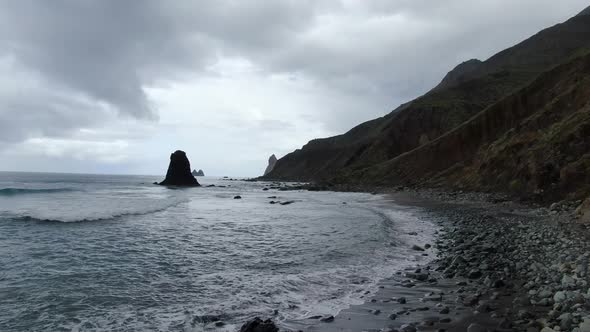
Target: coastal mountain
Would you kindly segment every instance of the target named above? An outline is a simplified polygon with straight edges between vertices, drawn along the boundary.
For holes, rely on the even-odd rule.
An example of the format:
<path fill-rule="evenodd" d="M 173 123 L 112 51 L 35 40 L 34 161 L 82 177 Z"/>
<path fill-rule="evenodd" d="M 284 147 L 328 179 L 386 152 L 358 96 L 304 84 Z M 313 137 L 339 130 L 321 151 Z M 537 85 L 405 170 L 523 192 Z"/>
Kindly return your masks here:
<path fill-rule="evenodd" d="M 590 173 L 586 155 L 590 150 L 586 144 L 588 107 L 582 101 L 590 99 L 584 82 L 590 73 L 585 69 L 590 45 L 590 8 L 575 17 L 540 32 L 528 39 L 483 61 L 470 60 L 456 67 L 431 91 L 416 99 L 399 107 L 384 117 L 366 122 L 339 136 L 311 141 L 301 149 L 295 151 L 280 159 L 266 178 L 362 185 L 388 185 L 399 184 L 455 186 L 476 189 L 507 190 L 519 193 L 536 193 L 549 200 L 588 193 L 587 185 L 590 179 L 580 175 L 582 169 Z M 543 157 L 550 158 L 550 162 L 541 162 Z"/>
<path fill-rule="evenodd" d="M 198 170 L 200 171 L 193 170 L 192 173 L 193 176 L 205 176 L 204 171 L 201 169 Z"/>
<path fill-rule="evenodd" d="M 371 183 L 376 185 L 411 184 L 509 192 L 522 196 L 535 195 L 541 200 L 554 201 L 566 198 L 581 199 L 590 193 L 590 53 L 543 73 L 532 83 L 489 107 L 458 127 L 435 140 L 386 162 L 333 179 L 341 183 Z"/>
<path fill-rule="evenodd" d="M 264 175 L 266 175 L 271 172 L 274 168 L 278 160 L 277 158 L 274 154 L 269 157 L 267 168 L 265 170 Z"/>

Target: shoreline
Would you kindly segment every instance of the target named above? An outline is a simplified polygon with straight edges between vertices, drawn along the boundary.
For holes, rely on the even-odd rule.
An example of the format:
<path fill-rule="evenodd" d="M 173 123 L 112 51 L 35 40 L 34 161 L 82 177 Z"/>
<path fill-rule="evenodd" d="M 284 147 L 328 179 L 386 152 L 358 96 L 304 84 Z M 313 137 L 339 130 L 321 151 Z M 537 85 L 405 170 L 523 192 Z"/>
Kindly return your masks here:
<path fill-rule="evenodd" d="M 563 331 L 590 332 L 590 300 L 588 271 L 590 255 L 590 247 L 587 234 L 588 226 L 576 222 L 572 208 L 566 207 L 551 210 L 517 203 L 485 194 L 463 193 L 446 193 L 439 191 L 418 191 L 414 192 L 389 193 L 396 204 L 423 208 L 427 214 L 440 229 L 435 244 L 438 254 L 434 261 L 408 269 L 382 281 L 377 292 L 362 305 L 354 305 L 342 311 L 330 322 L 290 324 L 288 329 L 312 331 L 512 331 L 542 332 Z"/>

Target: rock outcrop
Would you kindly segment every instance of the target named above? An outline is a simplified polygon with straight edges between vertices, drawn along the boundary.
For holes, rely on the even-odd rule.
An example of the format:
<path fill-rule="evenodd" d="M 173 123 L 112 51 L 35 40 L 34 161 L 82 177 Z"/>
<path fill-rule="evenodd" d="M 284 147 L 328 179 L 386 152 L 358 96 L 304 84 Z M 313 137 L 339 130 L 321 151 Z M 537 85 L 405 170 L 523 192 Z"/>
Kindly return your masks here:
<path fill-rule="evenodd" d="M 192 173 L 193 176 L 205 176 L 204 172 L 201 168 L 199 171 L 193 170 Z"/>
<path fill-rule="evenodd" d="M 264 173 L 264 175 L 266 175 L 270 173 L 274 168 L 278 160 L 274 154 L 270 156 L 268 161 L 268 165 Z"/>
<path fill-rule="evenodd" d="M 240 328 L 240 332 L 278 332 L 279 329 L 270 318 L 264 321 L 258 317 L 257 317 L 247 322 Z"/>
<path fill-rule="evenodd" d="M 184 151 L 178 150 L 171 154 L 170 158 L 170 162 L 166 176 L 165 180 L 160 183 L 160 185 L 171 186 L 200 186 L 198 182 L 195 178 L 191 173 L 190 168 L 190 163 Z"/>
<path fill-rule="evenodd" d="M 577 208 L 576 213 L 580 219 L 580 221 L 586 223 L 590 223 L 590 197 L 589 197 Z"/>

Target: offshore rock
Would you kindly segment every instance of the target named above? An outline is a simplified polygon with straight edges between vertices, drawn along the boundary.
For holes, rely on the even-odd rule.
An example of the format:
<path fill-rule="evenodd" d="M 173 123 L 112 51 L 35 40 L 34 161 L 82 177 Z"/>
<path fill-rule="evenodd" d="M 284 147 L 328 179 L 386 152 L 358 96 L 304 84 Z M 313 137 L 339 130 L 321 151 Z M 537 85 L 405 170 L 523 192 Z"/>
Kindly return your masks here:
<path fill-rule="evenodd" d="M 200 186 L 198 182 L 195 178 L 191 173 L 190 168 L 190 163 L 184 151 L 178 150 L 171 154 L 170 158 L 170 162 L 166 176 L 165 180 L 160 183 L 160 185 L 171 186 Z"/>
<path fill-rule="evenodd" d="M 199 171 L 194 170 L 192 171 L 192 175 L 196 177 L 197 176 L 205 176 L 204 172 L 201 168 Z"/>
<path fill-rule="evenodd" d="M 240 332 L 278 332 L 279 330 L 277 326 L 271 321 L 273 320 L 268 319 L 264 321 L 258 317 L 257 317 L 247 322 L 240 328 Z"/>

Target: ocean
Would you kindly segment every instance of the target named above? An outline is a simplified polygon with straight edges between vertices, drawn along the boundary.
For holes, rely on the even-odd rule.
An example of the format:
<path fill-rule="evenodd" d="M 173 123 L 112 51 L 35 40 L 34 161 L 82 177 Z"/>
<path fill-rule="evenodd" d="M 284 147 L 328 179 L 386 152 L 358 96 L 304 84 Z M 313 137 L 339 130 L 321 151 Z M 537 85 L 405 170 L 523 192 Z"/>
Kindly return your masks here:
<path fill-rule="evenodd" d="M 152 185 L 164 177 L 0 172 L 0 331 L 236 331 L 244 321 L 255 316 L 274 319 L 279 324 L 316 315 L 335 314 L 353 304 L 360 304 L 377 289 L 379 281 L 406 267 L 427 259 L 409 248 L 414 244 L 424 244 L 432 240 L 435 228 L 419 209 L 399 205 L 387 196 L 353 193 L 264 190 L 269 183 L 206 177 L 198 178 L 203 187 L 175 189 Z M 295 201 L 290 205 L 270 204 L 270 201 Z"/>

